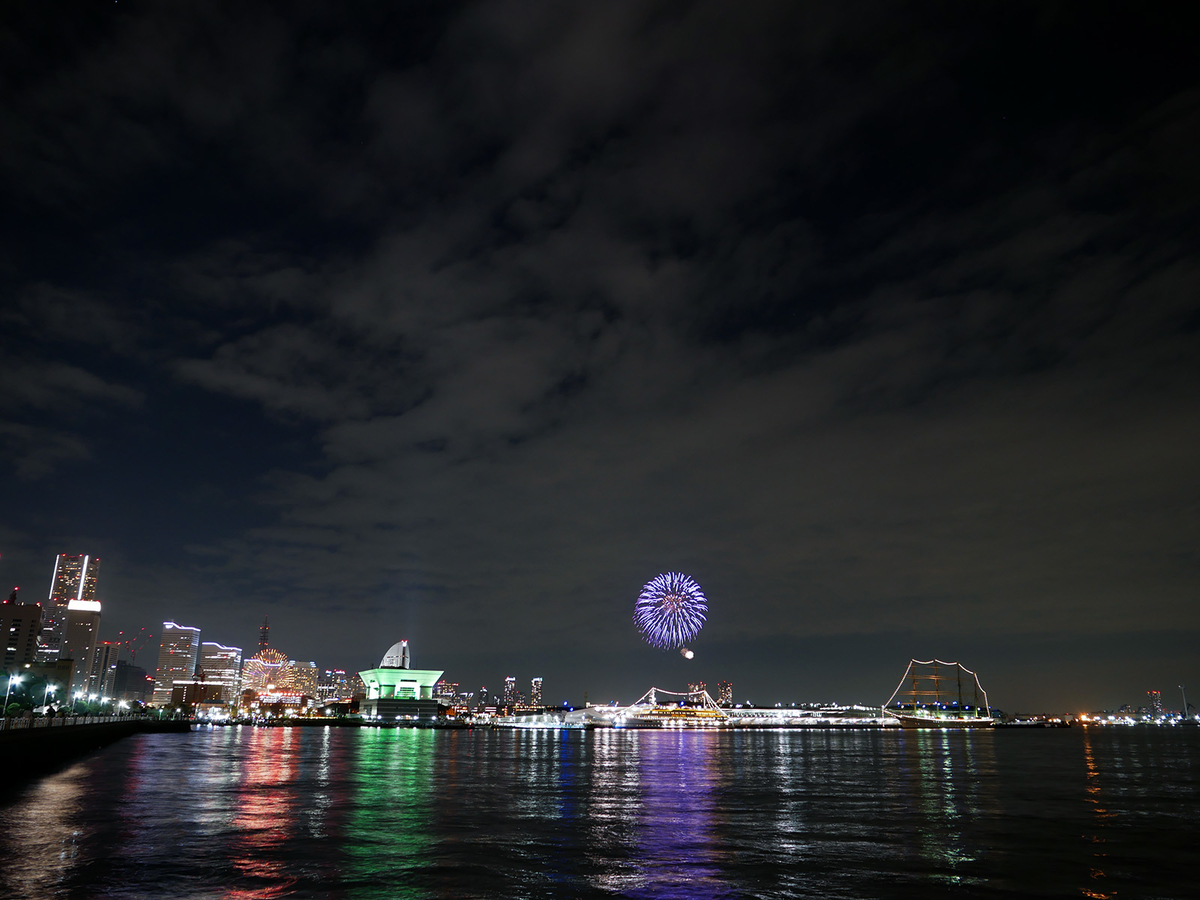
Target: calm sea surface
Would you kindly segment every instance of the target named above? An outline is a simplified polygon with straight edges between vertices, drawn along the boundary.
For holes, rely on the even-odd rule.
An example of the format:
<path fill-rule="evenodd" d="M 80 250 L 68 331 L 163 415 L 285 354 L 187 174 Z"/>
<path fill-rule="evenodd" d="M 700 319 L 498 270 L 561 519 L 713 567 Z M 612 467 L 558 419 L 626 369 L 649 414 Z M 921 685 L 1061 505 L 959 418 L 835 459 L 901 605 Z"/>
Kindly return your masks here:
<path fill-rule="evenodd" d="M 127 738 L 51 776 L 9 787 L 0 797 L 0 898 L 253 898 L 817 897 L 828 898 L 1072 896 L 1105 897 L 1200 897 L 1200 728 L 974 732 L 760 731 L 710 733 L 635 731 L 552 732 L 233 728 Z"/>

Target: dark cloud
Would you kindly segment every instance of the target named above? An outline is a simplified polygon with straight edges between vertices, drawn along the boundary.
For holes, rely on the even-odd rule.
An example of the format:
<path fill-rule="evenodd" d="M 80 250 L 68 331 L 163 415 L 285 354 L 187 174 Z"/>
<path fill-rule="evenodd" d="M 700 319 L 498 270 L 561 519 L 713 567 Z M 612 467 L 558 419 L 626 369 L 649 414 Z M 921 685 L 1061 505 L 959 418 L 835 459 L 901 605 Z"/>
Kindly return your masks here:
<path fill-rule="evenodd" d="M 33 573 L 65 542 L 106 549 L 107 620 L 191 619 L 222 641 L 252 644 L 254 622 L 268 611 L 284 649 L 327 665 L 367 665 L 401 632 L 461 682 L 542 674 L 568 692 L 640 693 L 649 677 L 732 679 L 772 701 L 858 689 L 860 675 L 807 663 L 816 640 L 875 648 L 856 661 L 884 694 L 910 653 L 973 654 L 993 661 L 991 679 L 1027 705 L 1130 700 L 1146 681 L 1186 677 L 1148 651 L 1168 623 L 1195 635 L 1197 382 L 1195 175 L 1185 149 L 1200 120 L 1182 43 L 1104 8 L 1082 25 L 1068 8 L 1011 6 L 960 17 L 953 9 L 665 3 L 539 7 L 521 3 L 371 9 L 355 17 L 303 5 L 285 20 L 263 11 L 130 5 L 80 23 L 27 17 L 6 27 L 0 167 L 11 203 L 0 275 L 14 304 L 3 316 L 5 443 L 29 526 L 8 538 Z M 628 608 L 642 581 L 671 567 L 695 573 L 714 601 L 699 666 L 667 670 L 631 631 Z M 1088 670 L 1096 687 L 1038 695 L 995 649 L 1032 641 L 1081 665 L 1082 648 L 1124 636 L 1137 651 Z M 1119 34 L 1138 52 L 1116 61 L 1100 49 Z M 89 515 L 69 515 L 69 495 L 83 483 Z M 1151 56 L 1135 45 L 1149 35 L 1167 43 Z"/>

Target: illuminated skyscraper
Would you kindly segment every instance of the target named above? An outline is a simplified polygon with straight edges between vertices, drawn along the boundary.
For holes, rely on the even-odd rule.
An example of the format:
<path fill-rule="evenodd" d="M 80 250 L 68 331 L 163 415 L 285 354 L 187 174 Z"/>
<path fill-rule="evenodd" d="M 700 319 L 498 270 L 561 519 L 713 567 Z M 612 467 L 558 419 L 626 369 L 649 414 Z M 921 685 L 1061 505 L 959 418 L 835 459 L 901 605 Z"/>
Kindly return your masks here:
<path fill-rule="evenodd" d="M 69 693 L 96 693 L 90 682 L 94 662 L 101 614 L 101 605 L 98 601 L 71 599 L 67 605 L 64 632 L 59 659 L 72 659 L 74 663 Z"/>
<path fill-rule="evenodd" d="M 157 675 L 152 703 L 163 707 L 169 704 L 175 679 L 191 679 L 194 675 L 198 659 L 200 628 L 182 626 L 172 621 L 163 622 L 163 631 L 160 646 Z"/>
<path fill-rule="evenodd" d="M 17 601 L 18 588 L 14 588 L 10 596 L 0 606 L 0 639 L 4 639 L 2 661 L 4 671 L 9 672 L 17 668 L 36 661 L 38 649 L 38 638 L 41 627 L 42 608 L 40 604 L 25 604 Z"/>
<path fill-rule="evenodd" d="M 305 662 L 289 660 L 281 674 L 282 682 L 280 688 L 314 698 L 318 697 L 318 670 L 315 662 Z"/>
<path fill-rule="evenodd" d="M 59 554 L 56 559 L 48 601 L 43 609 L 40 643 L 38 654 L 38 662 L 53 662 L 62 656 L 68 609 L 71 600 L 95 602 L 100 559 L 84 555 L 74 556 Z M 85 674 L 90 674 L 90 659 L 83 667 Z"/>
<path fill-rule="evenodd" d="M 531 682 L 530 705 L 534 707 L 540 707 L 542 704 L 542 693 L 543 677 L 534 677 Z"/>
<path fill-rule="evenodd" d="M 1156 690 L 1150 690 L 1147 694 L 1150 704 L 1150 709 L 1153 716 L 1163 716 L 1163 705 L 1161 692 Z"/>
<path fill-rule="evenodd" d="M 502 697 L 502 705 L 510 707 L 517 705 L 517 695 L 516 680 L 515 676 L 506 676 Z"/>
<path fill-rule="evenodd" d="M 215 642 L 201 642 L 199 651 L 198 669 L 203 673 L 205 684 L 218 687 L 220 692 L 217 702 L 225 704 L 233 702 L 239 698 L 241 688 L 242 648 L 228 647 Z"/>

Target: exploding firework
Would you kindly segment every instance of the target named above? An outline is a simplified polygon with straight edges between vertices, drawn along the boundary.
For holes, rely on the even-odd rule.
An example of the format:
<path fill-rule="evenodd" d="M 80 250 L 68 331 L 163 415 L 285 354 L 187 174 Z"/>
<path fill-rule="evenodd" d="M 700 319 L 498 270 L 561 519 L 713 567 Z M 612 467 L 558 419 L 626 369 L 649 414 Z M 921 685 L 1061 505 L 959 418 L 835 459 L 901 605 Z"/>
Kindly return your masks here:
<path fill-rule="evenodd" d="M 644 586 L 635 606 L 634 621 L 646 640 L 655 647 L 670 649 L 681 647 L 696 636 L 704 624 L 707 610 L 707 601 L 701 588 L 693 579 L 681 573 L 672 572 L 659 575 Z"/>

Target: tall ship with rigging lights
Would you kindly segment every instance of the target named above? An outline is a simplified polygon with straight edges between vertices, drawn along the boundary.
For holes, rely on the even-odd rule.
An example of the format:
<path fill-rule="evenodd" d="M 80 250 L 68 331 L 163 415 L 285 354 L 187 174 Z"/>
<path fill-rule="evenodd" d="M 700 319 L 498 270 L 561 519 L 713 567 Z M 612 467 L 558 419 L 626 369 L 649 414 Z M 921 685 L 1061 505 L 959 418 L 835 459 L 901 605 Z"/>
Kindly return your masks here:
<path fill-rule="evenodd" d="M 986 694 L 979 682 L 977 673 L 967 669 L 958 662 L 946 662 L 936 659 L 925 661 L 911 659 L 904 676 L 891 696 L 881 709 L 884 718 L 895 718 L 903 728 L 933 728 L 956 729 L 989 728 L 995 725 Z M 973 694 L 973 703 L 964 698 L 964 674 L 967 678 L 965 686 L 968 694 Z"/>

